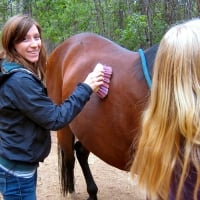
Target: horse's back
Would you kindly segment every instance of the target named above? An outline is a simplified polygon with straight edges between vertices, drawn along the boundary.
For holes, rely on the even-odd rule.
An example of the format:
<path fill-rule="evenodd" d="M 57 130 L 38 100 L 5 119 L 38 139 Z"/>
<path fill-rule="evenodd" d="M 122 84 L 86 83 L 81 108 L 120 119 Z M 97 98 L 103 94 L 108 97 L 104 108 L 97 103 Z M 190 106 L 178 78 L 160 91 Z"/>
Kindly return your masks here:
<path fill-rule="evenodd" d="M 138 134 L 141 113 L 147 100 L 147 94 L 148 90 L 141 67 L 138 61 L 139 58 L 138 53 L 130 51 L 120 46 L 109 40 L 95 34 L 89 33 L 83 33 L 71 37 L 56 48 L 49 57 L 47 72 L 47 85 L 49 96 L 57 103 L 61 103 L 66 97 L 70 95 L 78 83 L 84 80 L 88 73 L 92 71 L 96 64 L 100 63 L 111 66 L 113 70 L 108 96 L 104 99 L 100 99 L 95 93 L 91 95 L 90 101 L 87 103 L 82 111 L 70 124 L 70 128 L 85 147 L 106 162 L 120 169 L 127 169 L 127 164 L 130 160 L 132 154 L 134 150 L 132 147 L 132 142 Z"/>

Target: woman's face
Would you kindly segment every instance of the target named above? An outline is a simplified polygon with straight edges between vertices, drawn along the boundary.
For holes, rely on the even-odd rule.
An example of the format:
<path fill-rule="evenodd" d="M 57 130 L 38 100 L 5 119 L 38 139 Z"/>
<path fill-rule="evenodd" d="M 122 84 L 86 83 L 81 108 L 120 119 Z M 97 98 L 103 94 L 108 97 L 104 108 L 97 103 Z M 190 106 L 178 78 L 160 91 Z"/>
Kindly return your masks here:
<path fill-rule="evenodd" d="M 24 40 L 19 43 L 15 44 L 15 50 L 25 59 L 32 63 L 34 63 L 38 61 L 39 57 L 39 55 L 41 47 L 41 40 L 39 32 L 36 26 L 34 24 L 29 30 L 26 35 L 24 39 Z"/>

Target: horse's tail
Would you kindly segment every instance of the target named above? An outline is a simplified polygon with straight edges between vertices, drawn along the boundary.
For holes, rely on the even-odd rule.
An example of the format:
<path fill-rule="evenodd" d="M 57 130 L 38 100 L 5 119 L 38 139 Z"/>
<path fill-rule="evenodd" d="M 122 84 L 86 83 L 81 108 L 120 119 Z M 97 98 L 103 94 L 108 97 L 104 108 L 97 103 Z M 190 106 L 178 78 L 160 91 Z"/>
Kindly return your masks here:
<path fill-rule="evenodd" d="M 75 159 L 74 155 L 70 160 L 69 158 L 67 162 L 66 160 L 66 156 L 61 148 L 59 144 L 58 145 L 58 164 L 59 172 L 59 177 L 61 185 L 61 189 L 64 196 L 68 194 L 69 193 L 73 193 L 74 191 L 74 167 Z"/>

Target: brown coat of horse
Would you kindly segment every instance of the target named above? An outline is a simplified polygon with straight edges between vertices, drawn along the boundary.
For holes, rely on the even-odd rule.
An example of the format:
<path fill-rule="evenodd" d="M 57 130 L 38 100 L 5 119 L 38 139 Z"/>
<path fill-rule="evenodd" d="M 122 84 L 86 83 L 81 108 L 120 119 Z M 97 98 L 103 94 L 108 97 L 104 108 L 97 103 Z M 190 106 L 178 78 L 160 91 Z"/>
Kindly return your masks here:
<path fill-rule="evenodd" d="M 101 99 L 94 93 L 84 108 L 70 124 L 58 132 L 58 142 L 61 148 L 62 164 L 62 184 L 64 193 L 70 192 L 74 191 L 73 173 L 75 157 L 74 156 L 74 148 L 76 151 L 77 157 L 82 168 L 86 180 L 89 197 L 88 199 L 93 200 L 97 199 L 97 187 L 91 175 L 87 160 L 90 151 L 107 163 L 119 169 L 128 171 L 133 157 L 137 140 L 140 124 L 140 119 L 149 95 L 149 90 L 142 70 L 140 58 L 138 52 L 133 52 L 126 49 L 105 38 L 95 34 L 89 33 L 82 33 L 71 37 L 58 46 L 51 54 L 48 61 L 46 80 L 48 93 L 55 103 L 59 104 L 71 94 L 78 82 L 83 81 L 89 72 L 91 72 L 97 63 L 105 64 L 112 67 L 113 71 L 110 84 L 109 92 L 107 98 Z M 153 47 L 144 52 L 147 57 L 147 62 L 150 67 L 151 72 L 153 63 L 157 49 L 157 47 Z M 80 141 L 75 144 L 75 136 Z"/>

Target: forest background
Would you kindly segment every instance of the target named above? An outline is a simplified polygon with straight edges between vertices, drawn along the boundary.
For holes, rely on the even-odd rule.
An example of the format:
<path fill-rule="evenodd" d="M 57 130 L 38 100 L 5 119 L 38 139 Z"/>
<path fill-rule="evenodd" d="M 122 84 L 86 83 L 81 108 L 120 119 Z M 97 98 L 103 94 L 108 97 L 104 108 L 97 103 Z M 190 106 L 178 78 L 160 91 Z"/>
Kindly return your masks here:
<path fill-rule="evenodd" d="M 103 36 L 130 50 L 136 50 L 139 48 L 147 48 L 156 43 L 158 43 L 163 35 L 170 26 L 181 21 L 193 18 L 200 16 L 200 0 L 0 0 L 0 33 L 5 22 L 8 18 L 16 14 L 29 14 L 39 22 L 43 30 L 43 38 L 45 39 L 48 51 L 49 53 L 53 49 L 60 43 L 72 35 L 82 32 L 93 32 Z"/>

